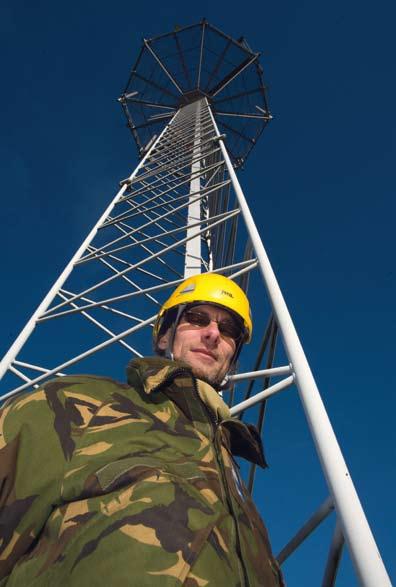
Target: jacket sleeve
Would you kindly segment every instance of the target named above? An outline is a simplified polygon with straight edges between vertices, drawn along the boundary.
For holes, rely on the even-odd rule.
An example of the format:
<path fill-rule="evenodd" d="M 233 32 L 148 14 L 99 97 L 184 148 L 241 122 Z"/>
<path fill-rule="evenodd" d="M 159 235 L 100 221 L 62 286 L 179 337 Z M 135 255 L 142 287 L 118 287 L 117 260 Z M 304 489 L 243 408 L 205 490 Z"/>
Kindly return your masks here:
<path fill-rule="evenodd" d="M 55 415 L 44 390 L 40 390 L 21 396 L 4 406 L 0 411 L 0 580 L 7 576 L 20 558 L 34 548 L 36 539 L 44 526 L 54 504 L 59 501 L 65 458 L 55 426 Z"/>

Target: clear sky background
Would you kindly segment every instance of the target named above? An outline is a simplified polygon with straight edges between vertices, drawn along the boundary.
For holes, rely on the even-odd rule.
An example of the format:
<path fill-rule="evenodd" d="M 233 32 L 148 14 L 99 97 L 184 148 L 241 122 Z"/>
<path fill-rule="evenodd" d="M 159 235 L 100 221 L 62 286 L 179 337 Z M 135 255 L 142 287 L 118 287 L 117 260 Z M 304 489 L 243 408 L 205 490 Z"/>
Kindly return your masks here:
<path fill-rule="evenodd" d="M 143 36 L 147 38 L 205 18 L 233 37 L 245 36 L 253 50 L 260 50 L 274 119 L 253 151 L 240 178 L 304 346 L 367 515 L 391 577 L 396 580 L 395 539 L 395 284 L 395 32 L 396 5 L 391 0 L 336 2 L 300 1 L 262 2 L 134 3 L 121 0 L 56 3 L 47 1 L 3 3 L 0 13 L 1 107 L 0 159 L 1 163 L 1 352 L 5 352 L 119 185 L 137 163 L 135 147 L 116 98 L 122 93 Z M 326 490 L 297 399 L 287 400 L 281 396 L 269 416 L 265 436 L 270 467 L 254 494 L 268 523 L 275 553 L 326 497 Z M 284 567 L 289 587 L 318 587 L 334 522 L 331 518 Z M 345 553 L 337 585 L 348 587 L 357 585 L 348 557 Z"/>

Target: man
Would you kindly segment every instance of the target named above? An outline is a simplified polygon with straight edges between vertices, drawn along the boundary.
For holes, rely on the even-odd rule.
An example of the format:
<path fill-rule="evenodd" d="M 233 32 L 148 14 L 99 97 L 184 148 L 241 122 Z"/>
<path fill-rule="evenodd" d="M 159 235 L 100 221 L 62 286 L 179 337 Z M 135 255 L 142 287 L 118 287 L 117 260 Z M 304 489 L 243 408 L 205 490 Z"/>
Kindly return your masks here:
<path fill-rule="evenodd" d="M 234 368 L 243 343 L 250 340 L 252 328 L 248 301 L 241 289 L 231 280 L 213 273 L 191 277 L 178 287 L 161 309 L 154 328 L 154 346 L 160 357 L 133 360 L 128 367 L 128 385 L 107 378 L 90 376 L 69 376 L 49 382 L 40 390 L 19 397 L 4 407 L 0 416 L 0 587 L 94 586 L 203 587 L 278 587 L 283 584 L 278 565 L 272 555 L 265 528 L 239 476 L 235 454 L 265 467 L 260 439 L 255 428 L 231 418 L 229 410 L 217 392 Z"/>

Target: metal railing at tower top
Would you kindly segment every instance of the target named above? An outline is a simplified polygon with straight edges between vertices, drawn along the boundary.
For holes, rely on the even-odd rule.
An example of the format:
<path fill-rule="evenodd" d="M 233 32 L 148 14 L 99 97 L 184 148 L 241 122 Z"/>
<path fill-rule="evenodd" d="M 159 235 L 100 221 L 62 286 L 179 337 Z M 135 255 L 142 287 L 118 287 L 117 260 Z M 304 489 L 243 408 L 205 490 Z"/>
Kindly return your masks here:
<path fill-rule="evenodd" d="M 164 122 L 169 119 L 178 108 L 202 98 L 207 98 L 221 132 L 227 133 L 227 148 L 235 167 L 242 165 L 271 118 L 268 105 L 262 67 L 259 62 L 259 53 L 252 51 L 244 38 L 235 40 L 204 20 L 194 26 L 180 27 L 169 33 L 145 40 L 133 67 L 126 88 L 119 99 L 127 118 L 127 123 L 135 139 L 139 153 L 144 154 L 151 140 L 158 135 Z"/>
<path fill-rule="evenodd" d="M 367 587 L 384 587 L 390 584 L 299 340 L 235 170 L 244 160 L 270 118 L 257 54 L 252 52 L 244 40 L 236 41 L 204 22 L 145 41 L 121 101 L 142 158 L 134 171 L 121 182 L 121 187 L 32 316 L 0 364 L 0 376 L 4 376 L 4 399 L 39 386 L 50 378 L 83 370 L 118 377 L 129 357 L 151 354 L 151 329 L 158 310 L 173 288 L 192 272 L 218 272 L 235 279 L 251 296 L 255 328 L 253 347 L 258 351 L 243 358 L 243 365 L 251 364 L 251 368 L 233 377 L 233 385 L 227 397 L 233 414 L 242 418 L 252 406 L 260 406 L 253 414 L 262 433 L 267 402 L 282 390 L 297 389 L 325 476 L 330 496 L 278 555 L 282 563 L 333 510 L 336 515 L 336 524 L 322 585 L 334 585 L 344 540 L 348 547 L 360 584 Z M 252 466 L 247 483 L 252 488 L 256 472 Z"/>

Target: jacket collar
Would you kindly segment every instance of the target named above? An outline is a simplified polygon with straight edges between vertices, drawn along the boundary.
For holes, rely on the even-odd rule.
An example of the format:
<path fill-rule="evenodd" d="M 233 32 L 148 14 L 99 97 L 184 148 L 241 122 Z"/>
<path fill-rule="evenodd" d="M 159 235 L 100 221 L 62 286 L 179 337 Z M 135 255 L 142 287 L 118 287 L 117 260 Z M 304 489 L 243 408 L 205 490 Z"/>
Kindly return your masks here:
<path fill-rule="evenodd" d="M 171 382 L 179 375 L 181 375 L 193 377 L 190 366 L 181 361 L 174 361 L 161 357 L 147 357 L 134 359 L 130 361 L 127 367 L 127 375 L 128 383 L 134 385 L 134 372 L 137 372 L 146 394 L 150 394 L 161 386 L 166 382 Z"/>
<path fill-rule="evenodd" d="M 194 386 L 202 401 L 215 417 L 216 421 L 221 421 L 231 417 L 230 411 L 228 407 L 214 388 L 209 384 L 194 377 L 189 365 L 181 361 L 174 361 L 160 357 L 150 357 L 141 359 L 133 359 L 129 364 L 127 368 L 128 383 L 132 384 L 132 370 L 137 371 L 146 394 L 150 394 L 160 388 L 165 382 L 170 383 L 178 376 L 188 377 L 190 385 Z M 194 385 L 194 379 L 197 385 Z"/>
<path fill-rule="evenodd" d="M 264 467 L 267 466 L 259 433 L 254 426 L 245 424 L 237 419 L 230 417 L 230 410 L 221 397 L 209 384 L 194 378 L 190 366 L 182 361 L 174 361 L 160 357 L 145 357 L 131 360 L 127 367 L 127 375 L 128 383 L 133 387 L 136 383 L 136 373 L 145 393 L 149 395 L 162 387 L 165 383 L 170 385 L 177 377 L 185 377 L 187 386 L 191 387 L 194 385 L 202 401 L 215 417 L 218 422 L 222 422 L 228 445 L 232 453 L 237 456 L 241 456 Z"/>

